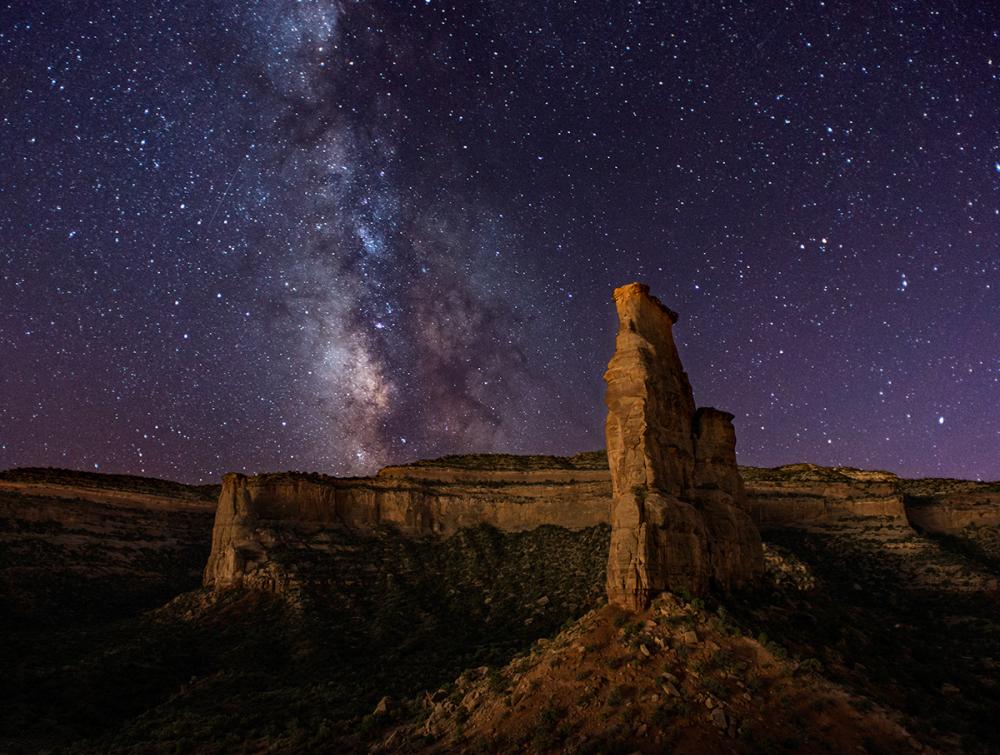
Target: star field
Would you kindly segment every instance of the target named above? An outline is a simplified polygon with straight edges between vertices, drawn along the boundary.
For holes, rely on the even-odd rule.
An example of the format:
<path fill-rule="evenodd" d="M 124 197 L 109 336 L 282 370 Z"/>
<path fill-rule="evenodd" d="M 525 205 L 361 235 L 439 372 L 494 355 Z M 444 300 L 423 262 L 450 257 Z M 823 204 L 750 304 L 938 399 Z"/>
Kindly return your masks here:
<path fill-rule="evenodd" d="M 989 4 L 902 2 L 862 7 L 854 3 L 564 3 L 137 0 L 96 4 L 7 3 L 0 6 L 0 455 L 0 466 L 47 465 L 210 481 L 229 470 L 306 469 L 338 474 L 368 473 L 385 464 L 457 452 L 569 453 L 603 447 L 603 370 L 613 349 L 612 287 L 639 279 L 682 316 L 674 332 L 698 402 L 735 413 L 740 462 L 765 466 L 798 461 L 882 468 L 913 476 L 1000 477 L 1000 12 Z"/>

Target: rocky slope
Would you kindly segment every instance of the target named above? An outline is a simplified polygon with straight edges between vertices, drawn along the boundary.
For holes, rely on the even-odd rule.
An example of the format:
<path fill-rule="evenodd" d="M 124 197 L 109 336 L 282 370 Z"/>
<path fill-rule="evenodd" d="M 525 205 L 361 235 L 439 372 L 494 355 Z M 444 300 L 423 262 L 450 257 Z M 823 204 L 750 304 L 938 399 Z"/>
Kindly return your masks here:
<path fill-rule="evenodd" d="M 451 687 L 429 694 L 416 704 L 416 722 L 391 729 L 375 750 L 383 752 L 542 752 L 725 753 L 791 751 L 804 752 L 916 752 L 923 748 L 899 721 L 899 714 L 822 677 L 817 663 L 790 660 L 779 646 L 747 637 L 724 611 L 714 612 L 667 594 L 656 598 L 649 610 L 637 615 L 607 607 L 593 611 L 550 640 L 542 640 L 502 669 L 471 669 Z"/>
<path fill-rule="evenodd" d="M 766 530 L 766 579 L 762 590 L 705 602 L 664 595 L 639 616 L 602 607 L 549 640 L 541 641 L 503 668 L 469 670 L 450 685 L 415 699 L 395 713 L 373 715 L 382 724 L 381 751 L 428 752 L 753 752 L 946 752 L 985 753 L 998 751 L 1000 739 L 991 719 L 1000 702 L 1000 596 L 997 569 L 912 531 L 901 540 L 891 520 L 873 517 L 836 526 Z"/>
<path fill-rule="evenodd" d="M 0 473 L 0 624 L 7 626 L 102 619 L 155 607 L 176 594 L 197 587 L 199 574 L 209 551 L 206 535 L 213 523 L 218 486 L 190 486 L 145 478 L 84 473 L 47 469 L 20 469 Z"/>
<path fill-rule="evenodd" d="M 505 664 L 513 655 L 588 610 L 602 594 L 609 529 L 604 525 L 576 531 L 546 526 L 508 535 L 487 527 L 470 528 L 444 539 L 330 530 L 326 551 L 274 550 L 273 558 L 292 579 L 284 592 L 239 588 L 185 592 L 155 611 L 81 631 L 71 625 L 39 644 L 36 636 L 25 637 L 19 655 L 4 659 L 5 673 L 0 681 L 0 751 L 33 752 L 70 743 L 80 752 L 347 752 L 364 716 L 385 694 L 400 699 L 446 682 L 468 667 Z"/>

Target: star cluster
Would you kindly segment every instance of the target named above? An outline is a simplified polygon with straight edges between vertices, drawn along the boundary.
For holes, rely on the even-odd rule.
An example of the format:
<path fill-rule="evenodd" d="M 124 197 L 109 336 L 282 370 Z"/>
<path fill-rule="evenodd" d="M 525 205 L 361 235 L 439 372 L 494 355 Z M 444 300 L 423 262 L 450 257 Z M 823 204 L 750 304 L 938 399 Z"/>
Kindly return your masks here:
<path fill-rule="evenodd" d="M 735 413 L 741 463 L 768 465 L 797 461 L 885 468 L 908 474 L 1000 478 L 1000 14 L 987 3 L 708 3 L 268 0 L 58 3 L 5 3 L 0 21 L 0 352 L 0 466 L 51 465 L 211 481 L 227 470 L 309 469 L 339 474 L 368 473 L 381 464 L 457 452 L 569 453 L 603 446 L 603 368 L 613 347 L 612 287 L 640 279 L 682 316 L 675 331 L 698 401 Z"/>

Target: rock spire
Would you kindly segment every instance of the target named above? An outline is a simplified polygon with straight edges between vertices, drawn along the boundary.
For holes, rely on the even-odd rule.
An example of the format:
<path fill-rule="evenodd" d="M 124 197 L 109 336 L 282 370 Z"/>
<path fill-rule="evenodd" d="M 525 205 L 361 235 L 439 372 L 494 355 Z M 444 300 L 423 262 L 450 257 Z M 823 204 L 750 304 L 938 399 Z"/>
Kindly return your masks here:
<path fill-rule="evenodd" d="M 608 601 L 635 610 L 644 609 L 653 595 L 666 590 L 683 590 L 697 596 L 713 588 L 728 590 L 756 581 L 764 568 L 760 535 L 747 513 L 742 479 L 736 465 L 733 415 L 711 408 L 696 409 L 692 390 L 673 341 L 672 328 L 679 316 L 650 294 L 647 285 L 632 283 L 613 291 L 619 322 L 615 351 L 605 375 L 608 412 L 606 427 L 607 450 L 613 485 L 611 516 L 612 533 L 607 573 Z"/>

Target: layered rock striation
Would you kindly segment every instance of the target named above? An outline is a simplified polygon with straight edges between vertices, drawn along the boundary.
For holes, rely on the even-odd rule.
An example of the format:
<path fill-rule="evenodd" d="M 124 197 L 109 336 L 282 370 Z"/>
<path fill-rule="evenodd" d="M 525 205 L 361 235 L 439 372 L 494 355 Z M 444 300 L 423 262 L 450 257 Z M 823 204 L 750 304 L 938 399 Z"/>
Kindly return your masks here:
<path fill-rule="evenodd" d="M 901 485 L 906 501 L 906 514 L 910 524 L 921 531 L 938 534 L 957 534 L 968 528 L 1000 528 L 1000 483 L 933 478 L 913 480 L 902 480 Z"/>
<path fill-rule="evenodd" d="M 0 628 L 82 625 L 112 617 L 132 615 L 156 606 L 180 592 L 196 588 L 209 551 L 208 546 L 218 491 L 218 486 L 190 486 L 154 479 L 37 468 L 0 471 Z"/>
<path fill-rule="evenodd" d="M 906 527 L 907 515 L 900 478 L 889 472 L 869 471 L 843 467 L 832 468 L 803 463 L 773 468 L 743 468 L 742 472 L 748 491 L 749 511 L 760 529 L 802 528 L 832 526 L 840 527 L 861 524 L 874 517 Z"/>
<path fill-rule="evenodd" d="M 678 316 L 649 294 L 647 286 L 633 283 L 613 292 L 619 320 L 615 352 L 606 371 L 608 417 L 606 425 L 607 452 L 612 482 L 611 524 L 612 530 L 607 573 L 608 601 L 635 610 L 643 609 L 655 594 L 669 590 L 681 590 L 702 595 L 713 586 L 727 591 L 755 581 L 764 570 L 760 535 L 745 509 L 745 495 L 735 456 L 735 435 L 730 414 L 711 408 L 696 409 L 693 393 L 673 342 L 672 327 Z"/>
<path fill-rule="evenodd" d="M 506 532 L 526 531 L 545 525 L 576 531 L 611 522 L 612 484 L 604 452 L 570 457 L 462 456 L 386 468 L 373 477 L 341 479 L 305 473 L 229 476 L 219 501 L 205 583 L 218 588 L 240 585 L 272 588 L 281 583 L 276 577 L 275 554 L 297 544 L 322 554 L 332 530 L 343 530 L 363 536 L 389 530 L 410 538 L 446 538 L 466 528 L 487 524 Z M 888 523 L 911 532 L 910 524 L 929 532 L 957 532 L 971 524 L 984 527 L 1000 523 L 998 485 L 951 480 L 903 480 L 890 473 L 797 464 L 772 469 L 739 467 L 751 518 L 762 530 L 882 530 Z M 732 441 L 718 441 L 732 432 L 725 414 L 712 420 L 704 410 L 693 425 L 698 435 L 693 476 L 697 498 L 711 496 L 714 490 L 738 490 L 731 465 L 710 460 L 731 457 Z M 73 507 L 60 506 L 60 517 L 69 513 Z M 23 506 L 21 516 L 38 511 Z"/>
<path fill-rule="evenodd" d="M 204 585 L 223 588 L 241 585 L 281 590 L 285 577 L 273 556 L 277 551 L 307 548 L 318 555 L 330 549 L 330 532 L 341 530 L 362 536 L 388 532 L 412 538 L 445 538 L 465 529 L 486 524 L 507 533 L 529 531 L 545 524 L 578 531 L 608 522 L 609 484 L 607 472 L 589 462 L 539 457 L 535 464 L 500 463 L 462 468 L 457 460 L 386 468 L 371 478 L 340 478 L 292 473 L 249 476 L 233 474 L 225 475 L 212 536 L 212 550 L 204 575 Z"/>

